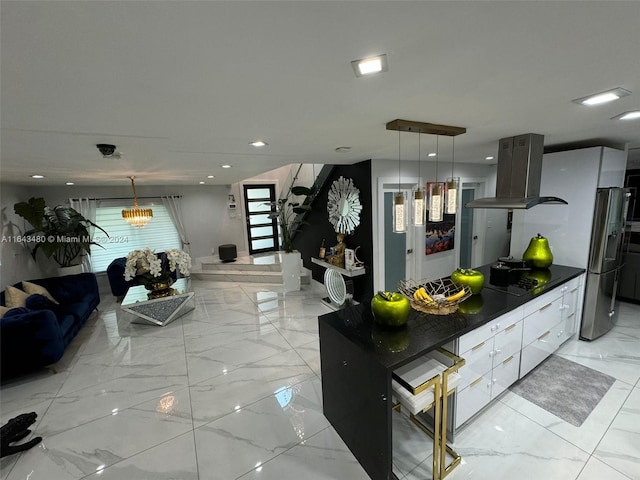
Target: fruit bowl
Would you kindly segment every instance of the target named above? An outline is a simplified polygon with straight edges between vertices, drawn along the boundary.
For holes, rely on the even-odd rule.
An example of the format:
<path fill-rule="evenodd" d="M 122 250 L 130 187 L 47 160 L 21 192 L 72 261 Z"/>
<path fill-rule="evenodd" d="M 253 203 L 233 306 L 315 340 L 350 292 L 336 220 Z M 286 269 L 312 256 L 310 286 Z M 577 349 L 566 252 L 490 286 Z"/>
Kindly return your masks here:
<path fill-rule="evenodd" d="M 413 309 L 424 313 L 440 315 L 445 315 L 453 313 L 458 310 L 458 305 L 468 298 L 473 294 L 468 286 L 459 286 L 452 282 L 450 277 L 431 281 L 426 279 L 417 281 L 410 279 L 400 281 L 397 289 L 408 298 Z"/>

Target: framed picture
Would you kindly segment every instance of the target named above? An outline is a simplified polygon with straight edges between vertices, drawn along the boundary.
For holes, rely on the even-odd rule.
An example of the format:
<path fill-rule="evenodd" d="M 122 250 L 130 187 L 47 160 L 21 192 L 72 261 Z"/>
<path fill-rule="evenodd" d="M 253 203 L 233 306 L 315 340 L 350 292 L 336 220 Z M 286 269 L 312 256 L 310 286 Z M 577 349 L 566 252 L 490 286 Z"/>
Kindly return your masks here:
<path fill-rule="evenodd" d="M 455 229 L 455 215 L 451 214 L 452 215 L 445 214 L 442 222 L 426 222 L 425 243 L 425 255 L 430 255 L 454 249 Z"/>

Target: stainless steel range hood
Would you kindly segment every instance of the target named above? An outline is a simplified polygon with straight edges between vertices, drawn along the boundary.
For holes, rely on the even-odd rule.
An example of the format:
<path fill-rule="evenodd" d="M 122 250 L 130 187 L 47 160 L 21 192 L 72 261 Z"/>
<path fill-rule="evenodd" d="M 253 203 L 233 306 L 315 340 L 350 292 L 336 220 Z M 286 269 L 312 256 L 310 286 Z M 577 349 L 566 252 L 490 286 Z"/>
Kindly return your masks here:
<path fill-rule="evenodd" d="M 537 134 L 525 134 L 518 136 L 500 139 L 499 143 L 496 197 L 476 199 L 466 204 L 467 208 L 522 209 L 527 209 L 539 204 L 547 203 L 554 204 L 568 204 L 565 200 L 557 197 L 547 196 L 540 196 L 540 186 L 544 140 L 544 136 Z"/>

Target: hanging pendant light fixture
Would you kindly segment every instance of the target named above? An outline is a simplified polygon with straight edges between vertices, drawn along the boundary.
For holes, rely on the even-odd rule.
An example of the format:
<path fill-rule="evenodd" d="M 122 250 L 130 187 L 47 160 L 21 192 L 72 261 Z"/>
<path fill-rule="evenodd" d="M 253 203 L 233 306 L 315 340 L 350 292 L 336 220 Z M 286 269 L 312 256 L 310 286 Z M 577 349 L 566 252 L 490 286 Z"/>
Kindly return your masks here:
<path fill-rule="evenodd" d="M 455 177 L 454 174 L 455 148 L 455 137 L 452 137 L 452 168 L 451 177 L 448 177 L 446 181 L 446 191 L 445 208 L 444 210 L 446 214 L 456 214 L 457 212 L 458 194 L 460 186 L 460 177 Z"/>
<path fill-rule="evenodd" d="M 429 184 L 426 194 L 422 191 L 423 210 L 425 198 L 428 200 L 429 222 L 442 222 L 445 204 L 445 182 L 438 182 L 438 137 L 442 135 L 455 137 L 466 132 L 466 128 L 454 126 L 399 119 L 386 123 L 386 130 L 393 130 L 427 134 L 436 135 L 436 181 Z M 393 211 L 394 217 L 394 232 L 406 232 L 406 215 L 404 195 L 400 190 L 400 137 L 399 139 L 399 171 L 398 192 L 394 197 L 394 207 Z M 455 192 L 456 200 L 451 197 L 451 205 L 457 209 L 457 198 L 459 190 L 459 177 L 453 177 L 453 158 L 452 160 L 452 172 L 451 183 L 451 193 Z M 412 194 L 413 212 L 412 224 L 417 225 L 417 213 L 416 209 L 420 199 L 420 194 L 417 190 Z M 452 210 L 448 208 L 447 213 Z"/>
<path fill-rule="evenodd" d="M 134 208 L 130 209 L 122 209 L 122 217 L 133 226 L 138 228 L 142 228 L 150 221 L 153 216 L 153 211 L 149 208 L 144 209 L 140 209 L 138 204 L 134 180 L 134 176 L 130 176 L 134 197 Z"/>
<path fill-rule="evenodd" d="M 404 192 L 401 191 L 401 145 L 400 130 L 398 130 L 398 192 L 394 195 L 393 212 L 393 233 L 405 233 L 407 229 L 407 223 Z"/>
<path fill-rule="evenodd" d="M 417 188 L 413 191 L 412 212 L 412 226 L 424 226 L 425 222 L 425 195 L 421 173 L 421 151 L 420 134 L 418 137 L 418 169 L 419 171 Z"/>
<path fill-rule="evenodd" d="M 434 222 L 439 222 L 443 220 L 444 183 L 438 182 L 439 145 L 439 135 L 436 138 L 436 157 L 435 180 L 436 181 L 429 184 L 429 221 Z"/>

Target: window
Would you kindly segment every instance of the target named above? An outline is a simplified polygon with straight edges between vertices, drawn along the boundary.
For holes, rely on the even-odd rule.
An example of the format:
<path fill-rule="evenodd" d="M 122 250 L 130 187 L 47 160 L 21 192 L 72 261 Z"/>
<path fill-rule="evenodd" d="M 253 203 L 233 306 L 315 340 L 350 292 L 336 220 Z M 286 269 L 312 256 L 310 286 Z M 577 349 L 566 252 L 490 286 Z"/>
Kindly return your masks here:
<path fill-rule="evenodd" d="M 127 223 L 122 217 L 122 209 L 129 207 L 125 205 L 115 206 L 98 206 L 96 210 L 96 223 L 109 234 L 109 239 L 99 230 L 94 231 L 94 240 L 104 248 L 93 245 L 91 249 L 91 264 L 94 272 L 105 272 L 112 261 L 117 258 L 126 256 L 130 251 L 141 248 L 148 247 L 158 252 L 171 248 L 182 248 L 180 237 L 165 207 L 157 204 L 152 206 L 153 212 L 153 219 L 143 228 L 136 228 Z"/>

